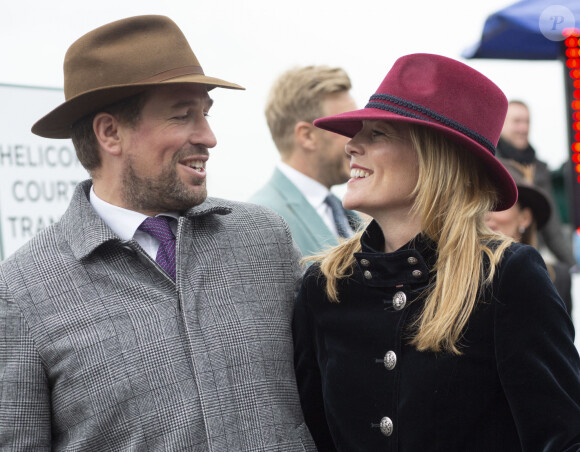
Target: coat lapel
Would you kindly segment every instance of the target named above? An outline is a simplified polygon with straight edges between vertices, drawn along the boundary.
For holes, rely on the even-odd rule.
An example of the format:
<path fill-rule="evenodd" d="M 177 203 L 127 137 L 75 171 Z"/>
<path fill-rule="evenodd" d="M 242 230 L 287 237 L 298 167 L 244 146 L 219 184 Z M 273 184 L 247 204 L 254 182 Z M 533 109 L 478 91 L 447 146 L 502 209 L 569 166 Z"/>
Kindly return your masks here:
<path fill-rule="evenodd" d="M 295 214 L 296 222 L 301 226 L 301 230 L 313 241 L 317 244 L 318 248 L 322 249 L 326 246 L 339 244 L 336 238 L 326 225 L 320 216 L 294 184 L 279 170 L 275 169 L 274 173 L 271 180 L 271 184 L 285 201 L 288 207 Z"/>

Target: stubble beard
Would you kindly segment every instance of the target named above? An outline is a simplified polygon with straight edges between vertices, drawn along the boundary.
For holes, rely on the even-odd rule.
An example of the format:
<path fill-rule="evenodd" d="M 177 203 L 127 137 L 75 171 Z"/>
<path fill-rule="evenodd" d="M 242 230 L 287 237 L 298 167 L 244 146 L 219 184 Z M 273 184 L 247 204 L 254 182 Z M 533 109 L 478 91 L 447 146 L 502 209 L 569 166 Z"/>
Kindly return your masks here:
<path fill-rule="evenodd" d="M 336 156 L 331 159 L 324 155 L 319 161 L 319 167 L 321 172 L 319 178 L 322 184 L 331 186 L 345 184 L 350 178 L 350 169 L 345 164 L 346 157 Z"/>
<path fill-rule="evenodd" d="M 178 176 L 176 169 L 178 158 L 176 157 L 169 167 L 163 169 L 162 173 L 155 179 L 141 177 L 135 171 L 132 159 L 127 160 L 123 171 L 124 191 L 122 195 L 124 203 L 132 210 L 140 212 L 164 212 L 175 211 L 182 212 L 204 202 L 207 197 L 207 192 L 204 179 L 195 184 L 202 189 L 193 191 L 190 187 L 183 183 Z"/>

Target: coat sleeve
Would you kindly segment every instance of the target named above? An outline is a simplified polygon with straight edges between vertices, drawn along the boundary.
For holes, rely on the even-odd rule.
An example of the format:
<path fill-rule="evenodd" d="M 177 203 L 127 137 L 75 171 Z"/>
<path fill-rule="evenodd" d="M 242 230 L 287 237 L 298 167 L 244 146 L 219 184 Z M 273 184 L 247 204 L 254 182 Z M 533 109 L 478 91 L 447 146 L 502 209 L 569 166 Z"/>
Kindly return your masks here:
<path fill-rule="evenodd" d="M 576 264 L 575 258 L 572 251 L 572 243 L 567 240 L 563 230 L 562 224 L 559 218 L 559 214 L 553 201 L 551 199 L 552 212 L 553 212 L 548 221 L 539 232 L 546 245 L 558 260 L 570 267 Z"/>
<path fill-rule="evenodd" d="M 293 332 L 295 352 L 294 357 L 296 375 L 301 404 L 306 423 L 319 451 L 332 452 L 336 450 L 329 429 L 325 413 L 323 395 L 323 385 L 318 357 L 319 353 L 319 347 L 316 340 L 315 327 L 316 321 L 308 304 L 318 302 L 315 298 L 321 296 L 322 288 L 318 285 L 322 278 L 317 278 L 312 266 L 306 273 L 298 294 L 294 312 L 293 325 Z"/>
<path fill-rule="evenodd" d="M 51 450 L 51 425 L 49 388 L 44 369 L 28 329 L 25 319 L 20 310 L 8 294 L 4 285 L 0 281 L 0 451 Z"/>
<path fill-rule="evenodd" d="M 565 263 L 568 267 L 572 267 L 576 262 L 572 249 L 572 244 L 564 232 L 563 227 L 558 208 L 556 204 L 556 198 L 553 189 L 550 175 L 550 171 L 545 162 L 536 161 L 536 173 L 533 181 L 548 194 L 552 212 L 547 222 L 542 229 L 538 230 L 540 235 L 549 249 L 559 261 Z"/>
<path fill-rule="evenodd" d="M 499 283 L 495 303 L 495 345 L 499 376 L 517 427 L 523 451 L 580 451 L 580 359 L 574 343 L 574 328 L 562 302 L 552 284 L 541 256 L 530 246 L 515 247 L 515 252 L 508 250 L 499 271 Z"/>

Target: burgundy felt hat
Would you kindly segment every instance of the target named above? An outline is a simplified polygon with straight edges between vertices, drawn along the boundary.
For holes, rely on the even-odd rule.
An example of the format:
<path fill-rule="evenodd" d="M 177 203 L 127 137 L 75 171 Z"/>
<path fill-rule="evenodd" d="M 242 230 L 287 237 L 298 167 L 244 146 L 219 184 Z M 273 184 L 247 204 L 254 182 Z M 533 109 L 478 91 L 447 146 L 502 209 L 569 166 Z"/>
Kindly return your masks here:
<path fill-rule="evenodd" d="M 102 26 L 84 35 L 72 44 L 66 54 L 64 64 L 64 92 L 66 101 L 47 114 L 33 125 L 32 132 L 38 135 L 49 138 L 69 138 L 72 124 L 81 118 L 102 108 L 156 86 L 175 83 L 188 83 L 205 85 L 210 89 L 217 87 L 236 89 L 245 89 L 239 85 L 206 75 L 183 33 L 175 23 L 167 17 L 158 15 L 145 15 L 126 18 Z"/>
<path fill-rule="evenodd" d="M 485 76 L 463 63 L 442 56 L 430 54 L 411 54 L 398 59 L 386 76 L 376 92 L 370 99 L 365 108 L 315 120 L 314 126 L 352 138 L 362 127 L 362 120 L 378 120 L 418 124 L 438 131 L 478 156 L 484 169 L 497 186 L 500 197 L 495 210 L 506 210 L 517 201 L 517 189 L 512 177 L 495 156 L 496 148 L 507 110 L 507 99 L 501 90 Z"/>

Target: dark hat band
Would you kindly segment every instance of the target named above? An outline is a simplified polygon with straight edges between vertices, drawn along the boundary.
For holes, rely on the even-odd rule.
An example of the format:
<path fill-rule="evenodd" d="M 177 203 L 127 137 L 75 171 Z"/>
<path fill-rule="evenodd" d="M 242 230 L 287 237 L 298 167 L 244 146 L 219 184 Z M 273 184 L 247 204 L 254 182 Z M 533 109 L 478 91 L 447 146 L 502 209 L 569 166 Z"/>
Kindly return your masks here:
<path fill-rule="evenodd" d="M 378 93 L 371 96 L 365 108 L 376 108 L 395 113 L 403 116 L 430 122 L 437 121 L 457 131 L 462 133 L 480 144 L 490 151 L 494 156 L 496 152 L 494 144 L 485 137 L 460 123 L 433 111 L 426 107 L 391 95 Z M 399 107 L 381 102 L 372 102 L 376 100 L 391 102 L 395 104 L 415 111 L 422 114 L 422 116 Z"/>

